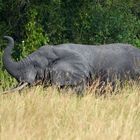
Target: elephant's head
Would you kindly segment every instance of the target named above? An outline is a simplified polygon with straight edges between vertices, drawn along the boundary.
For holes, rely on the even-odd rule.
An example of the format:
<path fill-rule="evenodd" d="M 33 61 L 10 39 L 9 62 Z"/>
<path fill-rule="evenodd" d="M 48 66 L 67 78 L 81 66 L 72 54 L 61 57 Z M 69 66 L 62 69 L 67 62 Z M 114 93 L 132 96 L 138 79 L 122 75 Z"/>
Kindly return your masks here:
<path fill-rule="evenodd" d="M 8 44 L 5 50 L 4 51 L 3 58 L 3 62 L 4 66 L 9 73 L 21 83 L 25 83 L 25 82 L 29 84 L 30 84 L 34 83 L 36 76 L 37 72 L 35 68 L 34 69 L 34 65 L 30 63 L 31 62 L 26 59 L 22 60 L 18 62 L 14 61 L 11 56 L 13 47 L 14 47 L 14 42 L 13 38 L 8 36 L 4 36 L 4 38 L 8 40 Z"/>
<path fill-rule="evenodd" d="M 3 63 L 7 71 L 15 78 L 20 82 L 18 83 L 31 84 L 29 85 L 35 84 L 39 81 L 51 82 L 51 84 L 55 84 L 63 86 L 74 86 L 84 81 L 86 81 L 86 78 L 89 77 L 89 69 L 88 65 L 85 61 L 84 57 L 80 54 L 72 50 L 62 46 L 58 47 L 49 47 L 45 46 L 34 52 L 24 59 L 18 62 L 14 61 L 11 56 L 12 50 L 14 46 L 14 39 L 8 36 L 3 37 L 9 41 L 9 42 L 5 50 L 4 51 L 3 59 Z"/>

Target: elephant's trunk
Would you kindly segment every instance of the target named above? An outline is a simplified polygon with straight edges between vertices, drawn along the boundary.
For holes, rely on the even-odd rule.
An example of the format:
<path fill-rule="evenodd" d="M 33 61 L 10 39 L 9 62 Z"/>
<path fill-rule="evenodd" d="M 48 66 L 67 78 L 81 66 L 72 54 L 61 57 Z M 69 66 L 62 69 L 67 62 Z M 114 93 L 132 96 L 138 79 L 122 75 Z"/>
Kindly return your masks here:
<path fill-rule="evenodd" d="M 17 62 L 13 61 L 11 54 L 12 54 L 12 50 L 14 46 L 14 42 L 13 38 L 8 36 L 4 36 L 4 38 L 8 40 L 8 44 L 4 51 L 3 58 L 3 63 L 6 69 L 10 74 L 16 78 L 17 74 L 17 70 L 19 66 L 19 64 Z"/>

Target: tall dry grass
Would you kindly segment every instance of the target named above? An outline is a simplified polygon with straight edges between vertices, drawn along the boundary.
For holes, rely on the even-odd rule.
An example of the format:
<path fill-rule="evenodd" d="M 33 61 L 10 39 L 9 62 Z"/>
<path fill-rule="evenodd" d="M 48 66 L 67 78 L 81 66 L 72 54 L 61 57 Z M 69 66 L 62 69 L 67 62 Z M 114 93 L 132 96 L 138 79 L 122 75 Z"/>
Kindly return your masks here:
<path fill-rule="evenodd" d="M 115 96 L 114 93 L 110 96 L 106 96 L 96 97 L 94 93 L 87 94 L 82 97 L 78 97 L 74 94 L 64 94 L 58 93 L 57 89 L 52 87 L 44 90 L 42 87 L 35 87 L 31 89 L 24 90 L 21 95 L 17 93 L 0 96 L 0 140 L 139 140 L 140 138 L 140 87 L 135 84 L 132 86 L 126 86 L 122 89 Z"/>

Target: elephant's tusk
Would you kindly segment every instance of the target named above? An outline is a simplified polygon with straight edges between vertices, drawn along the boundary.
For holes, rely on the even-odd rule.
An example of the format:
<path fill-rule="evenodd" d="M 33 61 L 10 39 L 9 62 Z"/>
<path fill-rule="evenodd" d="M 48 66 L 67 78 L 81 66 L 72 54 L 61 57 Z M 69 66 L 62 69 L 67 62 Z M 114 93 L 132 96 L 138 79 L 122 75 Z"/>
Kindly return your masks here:
<path fill-rule="evenodd" d="M 26 86 L 28 85 L 27 81 L 26 83 L 24 83 L 17 87 L 3 92 L 2 94 L 6 94 L 17 91 L 21 90 Z"/>

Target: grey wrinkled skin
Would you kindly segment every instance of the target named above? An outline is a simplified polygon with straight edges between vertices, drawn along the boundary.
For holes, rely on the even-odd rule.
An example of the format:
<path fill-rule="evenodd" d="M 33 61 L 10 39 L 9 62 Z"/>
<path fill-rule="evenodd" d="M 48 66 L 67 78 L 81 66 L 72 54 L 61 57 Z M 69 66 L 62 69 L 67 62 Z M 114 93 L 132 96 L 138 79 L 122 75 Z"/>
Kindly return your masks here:
<path fill-rule="evenodd" d="M 101 81 L 107 81 L 112 82 L 116 79 L 122 80 L 131 78 L 132 79 L 137 79 L 140 75 L 140 50 L 128 44 L 123 44 L 115 43 L 117 44 L 99 45 L 100 46 L 92 45 L 68 44 L 64 44 L 52 46 L 45 45 L 40 48 L 19 62 L 15 62 L 11 57 L 12 49 L 14 46 L 14 40 L 8 36 L 3 37 L 8 40 L 8 44 L 4 52 L 3 59 L 3 63 L 7 71 L 21 83 L 28 82 L 31 86 L 39 81 L 43 81 L 44 83 L 48 83 L 52 85 L 56 85 L 62 87 L 66 86 L 77 87 L 77 91 L 82 91 L 88 83 L 90 83 L 95 80 L 93 77 L 100 78 Z"/>

